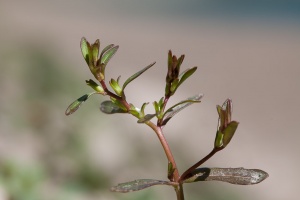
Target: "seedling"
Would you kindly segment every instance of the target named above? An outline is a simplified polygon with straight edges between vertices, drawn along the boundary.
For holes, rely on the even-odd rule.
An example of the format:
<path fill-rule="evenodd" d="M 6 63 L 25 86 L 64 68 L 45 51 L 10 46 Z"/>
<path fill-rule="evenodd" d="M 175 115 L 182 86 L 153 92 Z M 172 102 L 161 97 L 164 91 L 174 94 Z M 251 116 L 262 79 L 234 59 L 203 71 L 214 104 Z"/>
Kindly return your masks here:
<path fill-rule="evenodd" d="M 175 94 L 177 90 L 197 69 L 197 67 L 188 68 L 181 73 L 179 72 L 185 56 L 183 54 L 178 58 L 169 51 L 168 56 L 168 64 L 164 96 L 159 100 L 153 102 L 155 113 L 145 114 L 145 108 L 150 103 L 145 103 L 139 108 L 126 100 L 125 90 L 126 86 L 154 65 L 155 62 L 146 67 L 133 75 L 126 80 L 122 86 L 120 83 L 120 76 L 116 79 L 111 79 L 109 83 L 113 91 L 110 91 L 107 87 L 107 83 L 105 79 L 105 70 L 108 63 L 120 47 L 112 44 L 105 47 L 100 54 L 100 41 L 96 39 L 95 43 L 91 44 L 84 38 L 82 38 L 80 44 L 82 54 L 92 74 L 99 84 L 92 80 L 87 80 L 85 83 L 95 91 L 84 95 L 72 103 L 67 109 L 65 113 L 67 115 L 74 113 L 90 96 L 95 94 L 107 96 L 111 99 L 101 103 L 100 108 L 102 112 L 107 114 L 126 113 L 131 115 L 137 118 L 137 122 L 149 126 L 156 134 L 162 145 L 168 161 L 167 171 L 166 175 L 168 180 L 141 179 L 119 184 L 111 188 L 111 191 L 124 193 L 141 190 L 156 185 L 166 185 L 174 188 L 176 194 L 177 200 L 184 200 L 183 184 L 201 181 L 220 181 L 240 185 L 250 185 L 259 183 L 268 177 L 267 173 L 258 169 L 230 168 L 198 168 L 216 153 L 224 149 L 230 142 L 234 135 L 239 124 L 237 121 L 232 120 L 232 100 L 228 99 L 221 105 L 217 105 L 217 111 L 219 116 L 217 129 L 212 151 L 206 156 L 180 174 L 170 148 L 163 133 L 163 127 L 178 113 L 185 108 L 193 104 L 201 102 L 203 95 L 199 94 L 181 101 L 167 109 L 167 105 L 170 98 Z"/>

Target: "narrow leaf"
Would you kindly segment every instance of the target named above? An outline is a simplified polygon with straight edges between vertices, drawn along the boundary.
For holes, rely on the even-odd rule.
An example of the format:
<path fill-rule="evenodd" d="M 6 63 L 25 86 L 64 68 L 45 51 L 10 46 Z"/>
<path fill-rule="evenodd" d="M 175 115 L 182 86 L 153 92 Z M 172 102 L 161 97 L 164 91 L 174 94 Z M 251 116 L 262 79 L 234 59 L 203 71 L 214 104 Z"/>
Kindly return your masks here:
<path fill-rule="evenodd" d="M 266 179 L 269 175 L 267 173 L 259 169 L 254 169 L 234 168 L 199 168 L 194 171 L 190 177 L 184 180 L 184 183 L 190 183 L 200 181 L 220 181 L 238 185 L 250 185 L 259 183 Z"/>
<path fill-rule="evenodd" d="M 173 185 L 168 181 L 157 180 L 147 179 L 138 179 L 140 180 L 130 181 L 132 182 L 121 183 L 116 186 L 112 187 L 111 190 L 113 192 L 118 192 L 125 193 L 129 192 L 138 191 L 152 186 L 159 185 Z"/>
<path fill-rule="evenodd" d="M 187 100 L 182 101 L 169 108 L 164 114 L 164 119 L 162 124 L 163 126 L 176 114 L 185 108 L 194 103 L 202 102 L 200 100 L 203 96 L 203 94 L 199 94 L 197 95 L 196 95 L 187 99 Z"/>
<path fill-rule="evenodd" d="M 86 39 L 87 38 L 82 37 L 80 44 L 82 54 L 87 64 L 90 65 L 91 59 L 92 59 L 91 56 L 92 56 L 91 53 L 91 47 L 89 43 Z"/>
<path fill-rule="evenodd" d="M 103 55 L 103 54 L 114 46 L 114 44 L 111 44 L 107 46 L 102 50 L 100 57 L 101 59 Z"/>
<path fill-rule="evenodd" d="M 98 65 L 97 64 L 99 53 L 100 43 L 99 39 L 97 39 L 94 44 L 93 43 L 91 48 L 92 50 L 92 54 L 94 66 Z"/>
<path fill-rule="evenodd" d="M 100 106 L 100 110 L 104 113 L 109 114 L 122 113 L 126 113 L 126 111 L 122 109 L 117 105 L 111 101 L 107 100 L 107 101 L 102 102 Z"/>
<path fill-rule="evenodd" d="M 141 108 L 141 114 L 144 115 L 145 115 L 145 110 L 146 106 L 150 103 L 148 102 L 145 103 L 144 102 Z"/>
<path fill-rule="evenodd" d="M 196 66 L 192 68 L 190 68 L 186 70 L 182 73 L 179 75 L 179 80 L 180 78 L 179 84 L 178 82 L 176 90 L 187 78 L 189 78 L 197 69 L 197 67 Z"/>
<path fill-rule="evenodd" d="M 92 95 L 97 93 L 95 92 L 87 94 L 86 94 L 82 96 L 69 105 L 65 112 L 66 115 L 69 115 L 73 113 L 79 109 L 79 108 L 82 104 L 84 102 Z"/>
<path fill-rule="evenodd" d="M 103 50 L 102 53 L 103 53 L 101 57 L 101 65 L 102 63 L 106 65 L 116 52 L 118 50 L 119 46 L 114 46 L 112 47 L 106 51 L 104 52 Z"/>
<path fill-rule="evenodd" d="M 123 91 L 127 85 L 132 81 L 138 77 L 147 70 L 155 64 L 157 62 L 154 62 L 152 63 L 143 69 L 139 71 L 130 77 L 126 80 L 123 86 Z"/>
<path fill-rule="evenodd" d="M 156 116 L 156 114 L 148 114 L 146 115 L 137 121 L 139 123 L 146 123 L 146 122 L 151 120 L 152 118 Z"/>

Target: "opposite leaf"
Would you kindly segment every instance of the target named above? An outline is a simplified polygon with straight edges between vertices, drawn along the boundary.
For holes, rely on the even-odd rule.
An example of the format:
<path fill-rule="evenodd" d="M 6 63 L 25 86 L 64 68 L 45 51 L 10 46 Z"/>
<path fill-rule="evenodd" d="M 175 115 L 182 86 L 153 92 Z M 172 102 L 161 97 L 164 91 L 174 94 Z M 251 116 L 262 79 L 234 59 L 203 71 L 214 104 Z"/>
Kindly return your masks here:
<path fill-rule="evenodd" d="M 163 126 L 176 114 L 185 108 L 194 103 L 198 103 L 202 101 L 199 100 L 203 97 L 203 94 L 200 94 L 196 95 L 187 99 L 187 100 L 182 101 L 169 108 L 164 114 L 164 119 L 162 124 Z"/>
<path fill-rule="evenodd" d="M 233 168 L 198 168 L 194 172 L 193 171 L 191 176 L 183 181 L 185 183 L 189 183 L 201 181 L 219 181 L 240 185 L 250 185 L 259 183 L 266 179 L 268 176 L 268 174 L 262 170 L 256 169 Z"/>
<path fill-rule="evenodd" d="M 153 63 L 149 65 L 143 69 L 139 71 L 127 79 L 123 85 L 122 89 L 124 90 L 127 85 L 132 81 L 138 77 L 147 70 L 155 64 L 157 62 L 153 62 Z"/>
<path fill-rule="evenodd" d="M 138 180 L 137 180 L 129 182 L 118 184 L 118 185 L 111 188 L 111 191 L 115 192 L 119 192 L 124 193 L 136 191 L 144 189 L 152 186 L 159 185 L 172 185 L 170 182 L 166 181 L 159 180 L 145 179 L 140 179 Z"/>
<path fill-rule="evenodd" d="M 86 101 L 91 95 L 96 94 L 96 92 L 94 92 L 92 93 L 83 95 L 83 96 L 79 98 L 69 105 L 65 112 L 66 115 L 69 115 L 73 113 L 78 110 L 82 103 Z"/>

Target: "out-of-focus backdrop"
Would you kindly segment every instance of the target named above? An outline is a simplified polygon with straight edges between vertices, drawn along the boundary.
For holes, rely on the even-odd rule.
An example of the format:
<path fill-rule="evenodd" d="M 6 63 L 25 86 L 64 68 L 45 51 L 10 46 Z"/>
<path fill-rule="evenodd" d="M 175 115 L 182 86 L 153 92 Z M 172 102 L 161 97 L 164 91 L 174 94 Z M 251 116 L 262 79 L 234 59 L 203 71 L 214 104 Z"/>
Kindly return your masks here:
<path fill-rule="evenodd" d="M 268 172 L 270 177 L 260 184 L 251 186 L 239 186 L 218 182 L 201 182 L 185 185 L 186 199 L 247 200 L 297 200 L 299 191 L 300 137 L 299 129 L 300 95 L 300 3 L 296 1 L 207 1 L 203 0 L 173 1 L 140 1 L 136 0 L 120 1 L 77 1 L 65 0 L 39 1 L 35 0 L 21 1 L 1 1 L 0 6 L 0 200 L 60 200 L 175 199 L 172 187 L 155 187 L 135 193 L 123 194 L 110 193 L 109 187 L 118 183 L 141 178 L 166 179 L 167 161 L 156 135 L 147 127 L 136 123 L 136 119 L 126 115 L 105 115 L 99 111 L 99 105 L 105 98 L 92 97 L 77 113 L 67 117 L 63 113 L 71 101 L 92 90 L 85 85 L 85 80 L 92 77 L 80 52 L 79 41 L 83 35 L 92 42 L 99 37 L 102 47 L 111 43 L 120 45 L 119 50 L 106 69 L 108 79 L 122 76 L 121 81 L 156 60 L 156 65 L 127 87 L 127 99 L 139 107 L 144 102 L 153 102 L 163 96 L 168 49 L 176 55 L 186 54 L 182 68 L 198 66 L 198 71 L 179 89 L 171 104 L 200 92 L 205 94 L 202 103 L 188 108 L 171 120 L 164 130 L 181 172 L 207 154 L 212 148 L 218 118 L 215 106 L 222 103 L 228 97 L 233 99 L 234 107 L 233 118 L 240 122 L 236 135 L 228 147 L 203 165 L 209 167 L 234 167 L 259 168 Z"/>

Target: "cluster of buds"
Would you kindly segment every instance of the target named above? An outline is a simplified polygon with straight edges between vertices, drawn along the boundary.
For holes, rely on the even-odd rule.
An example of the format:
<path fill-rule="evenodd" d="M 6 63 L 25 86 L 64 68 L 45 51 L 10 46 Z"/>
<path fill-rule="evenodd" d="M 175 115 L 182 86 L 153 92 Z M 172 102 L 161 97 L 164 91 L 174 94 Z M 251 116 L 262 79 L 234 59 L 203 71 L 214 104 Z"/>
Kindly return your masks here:
<path fill-rule="evenodd" d="M 83 37 L 80 44 L 81 48 L 82 54 L 91 72 L 98 81 L 100 82 L 105 79 L 105 68 L 110 59 L 111 59 L 118 49 L 120 47 L 113 44 L 111 44 L 104 48 L 99 57 L 100 42 L 98 38 L 92 45 Z"/>
<path fill-rule="evenodd" d="M 171 49 L 168 54 L 168 70 L 167 74 L 166 79 L 165 96 L 168 97 L 172 96 L 176 91 L 179 86 L 189 77 L 197 70 L 197 67 L 196 66 L 188 69 L 183 72 L 180 75 L 180 68 L 185 56 L 186 55 L 182 55 L 178 58 L 174 55 L 172 55 Z"/>

